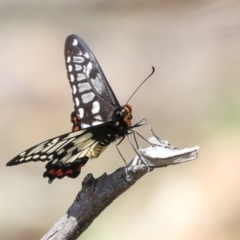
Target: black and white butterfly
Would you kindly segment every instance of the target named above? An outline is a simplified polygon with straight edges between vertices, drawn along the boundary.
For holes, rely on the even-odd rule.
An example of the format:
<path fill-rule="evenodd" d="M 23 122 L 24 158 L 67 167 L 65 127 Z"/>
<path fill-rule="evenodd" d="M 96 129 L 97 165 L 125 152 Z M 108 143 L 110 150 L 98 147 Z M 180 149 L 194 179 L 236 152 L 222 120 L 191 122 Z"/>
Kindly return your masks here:
<path fill-rule="evenodd" d="M 72 91 L 72 95 L 74 103 L 74 110 L 71 116 L 71 120 L 73 124 L 73 131 L 51 139 L 37 145 L 21 153 L 7 163 L 7 167 L 32 161 L 47 161 L 46 169 L 42 177 L 49 177 L 49 184 L 56 178 L 62 178 L 66 176 L 73 178 L 77 177 L 80 173 L 81 169 L 89 159 L 98 157 L 110 143 L 118 139 L 124 138 L 134 126 L 131 125 L 132 113 L 132 108 L 128 103 L 124 106 L 120 106 L 98 62 L 92 52 L 83 40 L 79 37 L 75 35 L 71 35 L 66 39 L 65 48 L 65 59 L 68 77 Z"/>

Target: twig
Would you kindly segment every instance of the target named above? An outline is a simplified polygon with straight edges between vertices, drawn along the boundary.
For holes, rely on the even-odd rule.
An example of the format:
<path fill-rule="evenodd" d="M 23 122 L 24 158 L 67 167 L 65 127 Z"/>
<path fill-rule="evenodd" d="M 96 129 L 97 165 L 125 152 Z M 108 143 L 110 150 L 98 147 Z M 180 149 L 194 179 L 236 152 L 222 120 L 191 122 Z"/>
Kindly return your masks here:
<path fill-rule="evenodd" d="M 127 190 L 139 179 L 148 172 L 156 168 L 165 167 L 169 165 L 173 165 L 197 159 L 199 147 L 187 148 L 181 150 L 170 146 L 168 142 L 161 140 L 156 137 L 151 137 L 149 140 L 153 145 L 146 149 L 138 149 L 138 155 L 125 167 L 120 168 L 110 175 L 104 174 L 100 178 L 95 179 L 92 174 L 88 174 L 82 183 L 82 188 L 73 203 L 70 207 L 65 215 L 43 236 L 42 240 L 73 240 L 78 238 L 90 225 L 97 216 L 120 195 Z"/>

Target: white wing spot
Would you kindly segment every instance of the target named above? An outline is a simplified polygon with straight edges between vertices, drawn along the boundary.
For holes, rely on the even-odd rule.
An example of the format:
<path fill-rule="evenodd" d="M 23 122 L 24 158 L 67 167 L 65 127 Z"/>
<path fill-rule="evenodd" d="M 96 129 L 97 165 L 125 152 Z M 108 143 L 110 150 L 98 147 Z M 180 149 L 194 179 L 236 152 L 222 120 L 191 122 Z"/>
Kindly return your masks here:
<path fill-rule="evenodd" d="M 98 101 L 94 101 L 92 105 L 92 111 L 91 109 L 92 114 L 94 114 L 98 113 L 100 109 L 100 105 Z"/>
<path fill-rule="evenodd" d="M 82 131 L 78 131 L 69 133 L 63 140 L 69 140 L 67 141 L 71 142 L 74 140 L 71 138 L 77 137 L 83 134 L 85 131 L 84 130 Z"/>
<path fill-rule="evenodd" d="M 93 65 L 92 66 L 92 62 L 89 62 L 87 66 L 89 69 L 92 69 Z"/>
<path fill-rule="evenodd" d="M 33 156 L 29 156 L 24 160 L 30 160 L 32 157 Z"/>
<path fill-rule="evenodd" d="M 33 158 L 34 159 L 40 158 L 39 157 L 38 153 L 37 155 L 34 155 Z"/>
<path fill-rule="evenodd" d="M 80 71 L 82 68 L 82 66 L 77 64 L 75 64 L 75 71 Z"/>
<path fill-rule="evenodd" d="M 82 118 L 83 118 L 84 113 L 84 109 L 83 108 L 79 108 L 78 111 L 79 113 L 79 117 Z"/>
<path fill-rule="evenodd" d="M 40 158 L 40 159 L 44 159 L 48 157 L 46 155 L 42 155 Z"/>
<path fill-rule="evenodd" d="M 56 164 L 58 161 L 58 159 L 54 159 L 52 162 L 52 164 Z"/>
<path fill-rule="evenodd" d="M 47 151 L 51 148 L 53 148 L 51 147 L 55 144 L 53 142 L 52 144 L 50 143 L 47 145 L 48 146 L 43 149 L 42 150 L 41 152 L 43 153 Z"/>
<path fill-rule="evenodd" d="M 102 119 L 101 115 L 96 115 L 94 118 L 97 120 L 102 120 Z"/>
<path fill-rule="evenodd" d="M 71 57 L 69 55 L 67 58 L 67 62 L 68 64 L 71 60 Z"/>
<path fill-rule="evenodd" d="M 77 74 L 77 81 L 81 81 L 86 79 L 85 75 L 83 74 Z"/>
<path fill-rule="evenodd" d="M 31 156 L 34 152 L 34 154 L 41 151 L 45 146 L 46 142 L 44 142 L 40 144 L 35 147 L 29 152 L 28 151 L 27 156 L 30 156 L 31 159 Z"/>
<path fill-rule="evenodd" d="M 73 68 L 72 65 L 68 65 L 68 71 L 71 72 Z"/>
<path fill-rule="evenodd" d="M 92 101 L 95 96 L 95 94 L 91 92 L 84 94 L 81 96 L 83 103 L 87 103 L 91 101 Z"/>
<path fill-rule="evenodd" d="M 51 143 L 57 143 L 59 141 L 59 137 L 58 137 L 54 139 L 53 139 Z M 50 143 L 49 144 L 50 146 Z"/>
<path fill-rule="evenodd" d="M 22 152 L 19 156 L 21 156 L 25 155 L 26 152 Z"/>
<path fill-rule="evenodd" d="M 70 81 L 73 82 L 74 82 L 74 75 L 72 74 L 70 74 Z"/>
<path fill-rule="evenodd" d="M 91 71 L 93 66 L 91 62 L 89 62 L 87 66 L 86 74 L 89 76 L 90 72 Z"/>
<path fill-rule="evenodd" d="M 79 56 L 73 56 L 73 62 L 77 63 L 81 63 L 84 62 L 84 58 Z"/>
<path fill-rule="evenodd" d="M 84 56 L 87 58 L 89 58 L 89 54 L 86 52 L 85 51 Z"/>
<path fill-rule="evenodd" d="M 80 103 L 79 98 L 76 97 L 75 100 L 76 106 L 79 106 Z"/>
<path fill-rule="evenodd" d="M 62 154 L 65 150 L 63 147 L 62 149 L 57 152 L 57 156 L 58 155 Z"/>
<path fill-rule="evenodd" d="M 82 83 L 78 84 L 79 91 L 80 93 L 86 91 L 86 90 L 90 90 L 91 88 L 90 84 L 87 82 L 86 83 Z"/>
<path fill-rule="evenodd" d="M 65 140 L 63 140 L 61 141 L 56 144 L 46 152 L 49 154 L 55 152 L 60 146 L 62 148 L 65 144 L 67 141 Z"/>
<path fill-rule="evenodd" d="M 75 94 L 77 90 L 77 89 L 75 85 L 73 85 L 73 94 Z"/>
<path fill-rule="evenodd" d="M 102 121 L 96 121 L 92 122 L 93 127 L 94 126 L 97 125 L 102 124 Z"/>
<path fill-rule="evenodd" d="M 82 123 L 82 127 L 85 128 L 90 127 L 90 125 L 85 123 Z"/>
<path fill-rule="evenodd" d="M 78 44 L 78 41 L 75 39 L 74 38 L 72 45 L 75 46 Z"/>

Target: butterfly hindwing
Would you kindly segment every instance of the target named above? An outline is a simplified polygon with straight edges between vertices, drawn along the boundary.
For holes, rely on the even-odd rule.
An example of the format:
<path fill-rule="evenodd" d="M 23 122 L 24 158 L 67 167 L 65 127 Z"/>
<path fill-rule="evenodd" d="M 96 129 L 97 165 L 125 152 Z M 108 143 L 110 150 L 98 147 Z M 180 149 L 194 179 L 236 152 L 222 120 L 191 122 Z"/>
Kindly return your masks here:
<path fill-rule="evenodd" d="M 87 127 L 104 123 L 112 120 L 112 114 L 115 109 L 120 106 L 110 86 L 107 81 L 105 76 L 98 62 L 92 52 L 83 40 L 79 37 L 75 35 L 71 35 L 66 39 L 65 48 L 65 58 L 68 77 L 72 89 L 72 93 L 74 104 L 74 112 L 78 117 L 80 121 L 81 129 L 87 128 Z"/>
<path fill-rule="evenodd" d="M 7 163 L 7 166 L 10 166 L 24 163 L 32 161 L 49 161 L 46 166 L 46 170 L 43 177 L 49 177 L 50 182 L 55 178 L 61 178 L 66 175 L 70 177 L 77 177 L 79 174 L 82 166 L 84 166 L 90 157 L 91 158 L 94 154 L 94 149 L 98 142 L 93 138 L 93 134 L 87 130 L 75 131 L 77 132 L 68 133 L 41 143 L 23 152 Z"/>

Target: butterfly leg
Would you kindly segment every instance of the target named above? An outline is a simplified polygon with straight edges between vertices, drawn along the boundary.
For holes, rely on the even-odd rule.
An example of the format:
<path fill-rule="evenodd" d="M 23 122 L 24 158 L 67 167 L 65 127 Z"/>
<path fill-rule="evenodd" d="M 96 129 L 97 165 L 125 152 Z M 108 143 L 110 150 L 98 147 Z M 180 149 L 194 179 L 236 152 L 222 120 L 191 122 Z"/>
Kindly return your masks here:
<path fill-rule="evenodd" d="M 160 140 L 156 135 L 153 130 L 151 126 L 147 120 L 146 118 L 142 118 L 140 121 L 133 126 L 131 127 L 133 128 L 143 126 L 143 125 L 147 125 L 152 134 L 156 139 Z M 133 131 L 140 137 L 147 142 L 152 145 L 152 143 L 151 143 L 146 139 L 139 133 L 136 131 L 132 129 L 131 130 Z"/>
<path fill-rule="evenodd" d="M 132 130 L 134 135 L 135 141 L 137 148 L 139 148 L 137 143 L 136 136 L 137 135 L 141 138 L 146 142 L 151 145 L 151 142 L 150 142 L 144 137 L 139 133 L 136 131 Z"/>
<path fill-rule="evenodd" d="M 139 134 L 137 132 L 131 129 L 130 129 L 128 133 L 128 135 L 133 134 L 135 144 L 136 144 L 137 149 L 139 149 L 139 147 L 136 137 L 136 133 Z M 145 139 L 144 138 L 144 140 L 145 140 Z"/>
<path fill-rule="evenodd" d="M 148 126 L 149 129 L 152 133 L 154 137 L 157 137 L 154 132 L 151 126 L 147 120 L 146 118 L 143 118 Z"/>
<path fill-rule="evenodd" d="M 128 176 L 129 175 L 127 165 L 127 163 L 121 152 L 118 147 L 118 146 L 125 138 L 125 136 L 123 137 L 122 138 L 115 146 L 116 147 L 119 154 L 123 160 L 125 164 L 126 168 L 126 175 Z"/>
<path fill-rule="evenodd" d="M 144 125 L 148 125 L 149 130 L 152 132 L 153 136 L 156 136 L 152 128 L 146 118 L 145 117 L 143 118 L 137 123 L 130 128 L 134 128 L 139 127 Z"/>
<path fill-rule="evenodd" d="M 143 164 L 146 168 L 147 169 L 148 169 L 147 164 L 146 166 L 145 162 L 141 157 L 138 152 L 135 148 L 131 141 L 130 137 L 128 134 L 128 139 L 132 147 L 138 156 L 140 160 L 141 158 L 141 160 Z M 137 144 L 135 133 L 138 133 L 134 131 L 133 130 L 133 134 L 136 142 Z"/>
<path fill-rule="evenodd" d="M 118 145 L 122 144 L 121 143 L 125 138 L 125 136 L 121 138 L 121 139 L 115 146 L 119 154 L 123 160 L 126 166 L 127 166 L 127 165 L 126 161 L 118 147 Z"/>
<path fill-rule="evenodd" d="M 142 118 L 141 120 L 132 126 L 130 127 L 133 128 L 140 127 L 147 124 L 147 122 L 145 118 Z"/>
<path fill-rule="evenodd" d="M 152 135 L 156 138 L 158 142 L 160 142 L 164 145 L 169 145 L 169 142 L 161 139 L 155 134 L 152 128 L 148 122 L 146 118 L 144 118 L 140 121 L 144 120 L 145 122 L 145 124 L 147 124 L 149 128 L 152 133 Z M 138 132 L 136 132 L 139 136 L 146 140 L 146 139 L 141 136 Z M 152 145 L 154 144 L 148 141 L 146 142 L 148 142 Z"/>
<path fill-rule="evenodd" d="M 153 134 L 155 135 L 152 130 L 151 126 L 148 123 L 146 119 L 147 118 L 142 118 L 139 122 L 132 126 L 131 129 L 130 128 L 128 134 L 133 134 L 134 136 L 135 143 L 137 147 L 138 148 L 139 148 L 138 145 L 136 138 L 136 134 L 140 137 L 145 141 L 150 144 L 152 144 L 145 138 L 144 138 L 141 134 L 134 130 L 134 128 L 143 126 L 147 124 L 148 124 L 148 126 L 152 133 Z"/>

